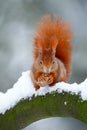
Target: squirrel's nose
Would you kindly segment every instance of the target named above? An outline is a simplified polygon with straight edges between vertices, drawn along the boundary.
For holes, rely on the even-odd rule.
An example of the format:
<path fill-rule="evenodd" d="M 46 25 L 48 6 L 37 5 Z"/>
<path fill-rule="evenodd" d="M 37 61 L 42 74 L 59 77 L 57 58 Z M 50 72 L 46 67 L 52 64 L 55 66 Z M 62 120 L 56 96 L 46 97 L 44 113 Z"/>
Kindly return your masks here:
<path fill-rule="evenodd" d="M 49 74 L 50 73 L 50 69 L 44 67 L 44 72 L 45 74 Z"/>
<path fill-rule="evenodd" d="M 49 72 L 47 68 L 45 66 L 43 70 L 45 74 Z"/>

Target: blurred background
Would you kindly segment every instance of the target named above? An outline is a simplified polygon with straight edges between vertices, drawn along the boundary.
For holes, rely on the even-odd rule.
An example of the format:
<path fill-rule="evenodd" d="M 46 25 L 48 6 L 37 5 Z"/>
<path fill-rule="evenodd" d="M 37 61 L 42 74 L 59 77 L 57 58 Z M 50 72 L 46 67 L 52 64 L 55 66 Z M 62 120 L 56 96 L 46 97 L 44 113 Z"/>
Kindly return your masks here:
<path fill-rule="evenodd" d="M 86 44 L 87 38 L 87 0 L 36 0 L 0 0 L 0 91 L 5 92 L 7 91 L 7 89 L 11 88 L 13 85 L 21 75 L 22 72 L 31 69 L 32 63 L 33 63 L 32 48 L 33 38 L 35 34 L 35 30 L 38 22 L 42 16 L 48 14 L 52 14 L 60 16 L 66 21 L 70 23 L 72 25 L 72 29 L 74 34 L 73 43 L 74 48 L 73 57 L 72 75 L 70 81 L 70 83 L 76 82 L 79 83 L 85 80 L 87 76 L 87 63 L 86 59 L 87 53 L 87 42 Z"/>

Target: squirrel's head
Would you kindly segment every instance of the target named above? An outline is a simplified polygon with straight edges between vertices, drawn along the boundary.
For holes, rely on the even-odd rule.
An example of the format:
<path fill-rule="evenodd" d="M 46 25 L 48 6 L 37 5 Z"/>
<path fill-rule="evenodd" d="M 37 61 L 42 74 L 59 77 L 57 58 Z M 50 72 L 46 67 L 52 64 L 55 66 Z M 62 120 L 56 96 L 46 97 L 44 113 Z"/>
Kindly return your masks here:
<path fill-rule="evenodd" d="M 40 50 L 39 55 L 37 62 L 37 63 L 39 66 L 38 65 L 39 70 L 45 74 L 48 74 L 52 72 L 56 69 L 57 69 L 58 65 L 57 60 L 55 57 L 55 50 L 50 50 L 50 48 L 45 49 L 44 51 Z"/>
<path fill-rule="evenodd" d="M 58 43 L 58 38 L 57 40 L 56 36 L 51 36 L 50 38 L 45 36 L 42 37 L 38 36 L 35 40 L 35 45 L 34 43 L 35 47 L 34 50 L 35 54 L 34 52 L 35 56 L 35 59 L 38 59 L 35 61 L 37 65 L 36 67 L 38 67 L 37 69 L 42 72 L 46 74 L 48 74 L 54 71 L 58 66 L 57 60 L 55 56 L 56 50 Z"/>

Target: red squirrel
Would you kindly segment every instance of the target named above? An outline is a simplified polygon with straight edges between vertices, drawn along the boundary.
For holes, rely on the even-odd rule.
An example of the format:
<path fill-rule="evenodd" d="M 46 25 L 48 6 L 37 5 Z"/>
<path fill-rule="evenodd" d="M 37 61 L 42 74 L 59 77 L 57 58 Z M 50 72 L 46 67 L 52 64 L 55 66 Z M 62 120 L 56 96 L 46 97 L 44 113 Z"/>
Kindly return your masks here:
<path fill-rule="evenodd" d="M 64 22 L 59 18 L 54 18 L 50 16 L 43 16 L 41 20 L 37 29 L 37 33 L 34 38 L 33 50 L 34 56 L 34 62 L 31 71 L 31 77 L 34 84 L 35 90 L 37 90 L 41 87 L 43 87 L 47 85 L 52 86 L 56 83 L 62 81 L 67 82 L 70 76 L 71 72 L 72 53 L 72 46 L 71 42 L 72 38 L 72 34 L 69 25 Z"/>

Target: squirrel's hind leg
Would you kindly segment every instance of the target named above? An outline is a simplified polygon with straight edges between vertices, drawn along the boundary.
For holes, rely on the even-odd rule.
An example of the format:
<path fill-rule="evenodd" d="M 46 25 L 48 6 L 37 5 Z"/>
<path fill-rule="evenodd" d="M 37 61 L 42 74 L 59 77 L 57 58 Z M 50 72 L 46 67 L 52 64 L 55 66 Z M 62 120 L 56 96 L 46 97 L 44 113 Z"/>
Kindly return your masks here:
<path fill-rule="evenodd" d="M 34 86 L 36 91 L 41 88 L 40 87 L 39 85 L 38 85 L 36 85 Z"/>
<path fill-rule="evenodd" d="M 53 87 L 56 83 L 54 82 L 48 85 L 51 86 L 49 87 Z"/>

